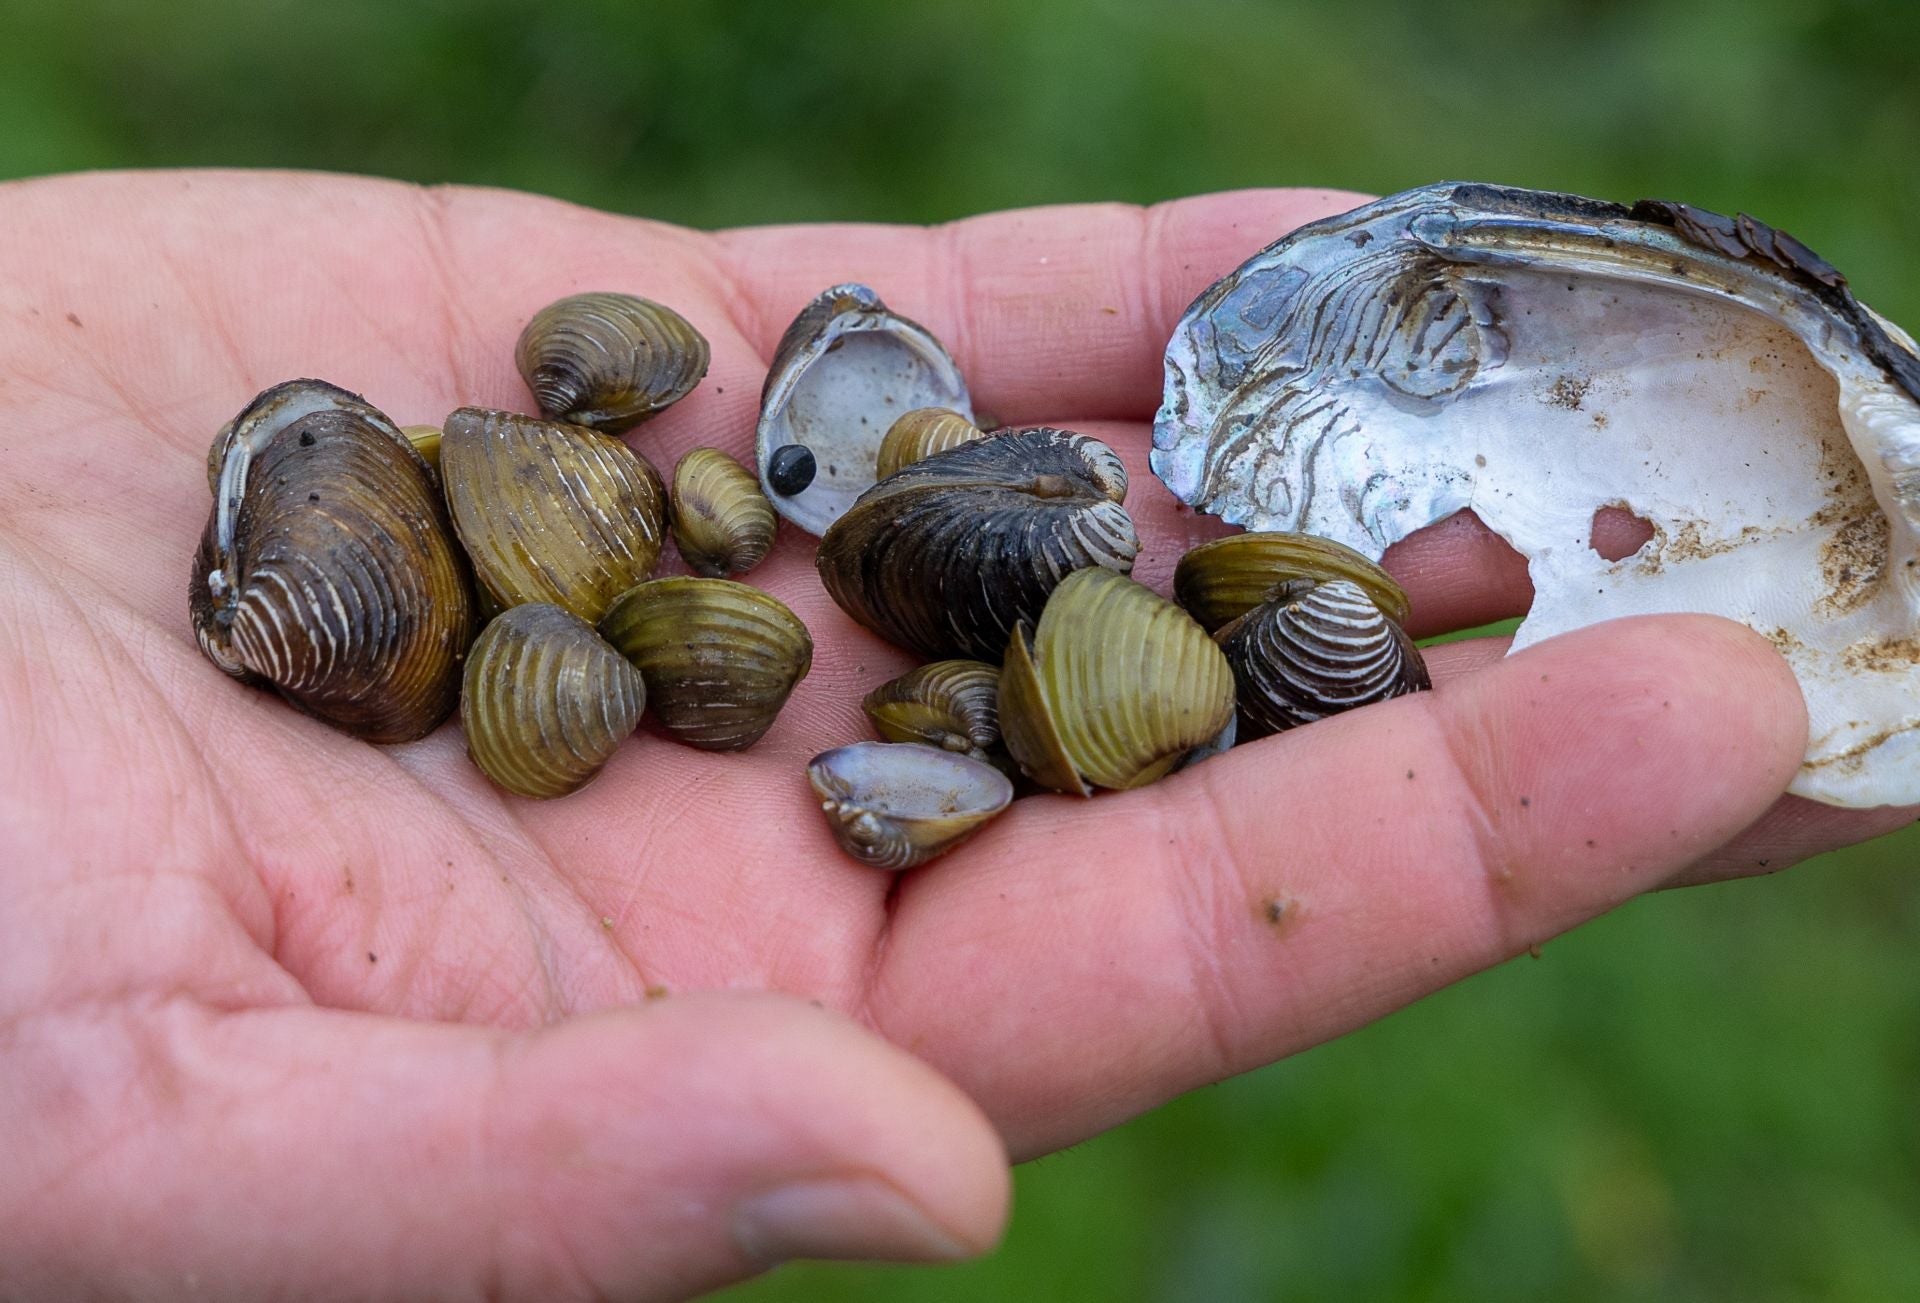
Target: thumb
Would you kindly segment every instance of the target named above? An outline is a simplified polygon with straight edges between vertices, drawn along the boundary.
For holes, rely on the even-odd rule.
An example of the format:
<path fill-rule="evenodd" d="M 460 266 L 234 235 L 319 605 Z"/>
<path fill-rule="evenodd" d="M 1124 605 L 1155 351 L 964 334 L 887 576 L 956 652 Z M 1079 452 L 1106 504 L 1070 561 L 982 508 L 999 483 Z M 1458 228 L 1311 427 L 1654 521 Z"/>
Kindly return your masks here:
<path fill-rule="evenodd" d="M 996 1240 L 1009 1200 L 1006 1153 L 977 1107 L 932 1070 L 844 1017 L 784 996 L 718 994 L 677 997 L 518 1034 L 311 1009 L 195 1015 L 165 1031 L 167 1067 L 143 1066 L 143 1082 L 179 1114 L 171 1125 L 137 1129 L 27 1218 L 41 1273 L 14 1281 L 28 1297 L 56 1294 L 83 1271 L 111 1296 L 255 1297 L 290 1287 L 304 1297 L 684 1298 L 794 1257 L 948 1260 L 975 1254 Z M 75 1226 L 112 1227 L 112 1245 L 74 1242 Z M 87 1218 L 61 1215 L 53 1203 L 92 1210 Z"/>

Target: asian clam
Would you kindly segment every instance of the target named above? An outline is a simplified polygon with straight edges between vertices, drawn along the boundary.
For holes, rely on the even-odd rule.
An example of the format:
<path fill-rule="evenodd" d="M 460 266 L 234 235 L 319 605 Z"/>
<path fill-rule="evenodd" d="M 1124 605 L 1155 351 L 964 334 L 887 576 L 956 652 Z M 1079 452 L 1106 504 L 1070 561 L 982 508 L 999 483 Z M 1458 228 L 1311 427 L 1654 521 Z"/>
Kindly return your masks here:
<path fill-rule="evenodd" d="M 738 580 L 770 553 L 779 515 L 820 539 L 816 564 L 825 592 L 855 623 L 929 662 L 871 689 L 861 702 L 880 738 L 816 755 L 806 775 L 834 840 L 861 864 L 904 870 L 951 849 L 1011 804 L 1017 785 L 1081 794 L 1140 786 L 1227 746 L 1427 687 L 1404 592 L 1376 562 L 1389 543 L 1467 506 L 1529 557 L 1538 598 L 1517 643 L 1629 611 L 1700 610 L 1733 616 L 1774 639 L 1800 674 L 1816 726 L 1797 792 L 1841 805 L 1920 801 L 1920 361 L 1909 338 L 1859 304 L 1833 268 L 1770 227 L 1664 202 L 1633 207 L 1477 185 L 1439 185 L 1392 197 L 1289 234 L 1199 296 L 1170 341 L 1151 466 L 1177 498 L 1251 530 L 1194 549 L 1178 562 L 1170 601 L 1129 577 L 1143 544 L 1127 510 L 1127 464 L 1102 441 L 1048 425 L 982 432 L 958 366 L 933 334 L 859 284 L 834 285 L 804 307 L 781 339 L 764 386 L 751 468 L 704 446 L 681 457 L 667 480 L 616 436 L 692 392 L 709 365 L 706 339 L 672 308 L 622 293 L 574 294 L 533 316 L 514 351 L 540 416 L 463 406 L 436 426 L 400 428 L 355 394 L 308 379 L 269 388 L 220 431 L 208 462 L 215 499 L 189 584 L 194 631 L 209 659 L 359 738 L 392 743 L 425 736 L 459 704 L 471 756 L 497 785 L 526 797 L 558 797 L 593 779 L 647 712 L 671 738 L 709 751 L 748 748 L 764 736 L 813 662 L 813 637 L 784 602 Z M 1609 562 L 1588 546 L 1595 511 L 1622 506 L 1651 523 L 1654 539 L 1636 556 Z M 669 533 L 692 576 L 656 576 Z"/>

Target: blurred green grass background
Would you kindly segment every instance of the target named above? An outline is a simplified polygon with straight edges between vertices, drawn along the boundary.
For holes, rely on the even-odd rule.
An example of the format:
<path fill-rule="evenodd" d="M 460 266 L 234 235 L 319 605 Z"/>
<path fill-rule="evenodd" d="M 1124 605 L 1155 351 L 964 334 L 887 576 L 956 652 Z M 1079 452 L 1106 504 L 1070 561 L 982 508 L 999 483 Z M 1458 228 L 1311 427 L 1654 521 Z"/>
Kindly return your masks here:
<path fill-rule="evenodd" d="M 1005 206 L 1092 199 L 1144 201 L 1237 186 L 1299 184 L 1384 192 L 1443 178 L 1473 178 L 1623 198 L 1658 195 L 1755 215 L 1793 231 L 1849 272 L 1861 295 L 1909 328 L 1920 324 L 1920 5 L 1825 0 L 1707 5 L 1591 0 L 1358 0 L 1320 6 L 1247 0 L 773 4 L 525 0 L 112 2 L 0 0 L 0 178 L 91 167 L 201 165 L 307 167 L 527 188 L 598 206 L 705 226 L 833 218 L 934 221 Z M 1920 1298 L 1920 1010 L 1918 829 L 1771 878 L 1649 899 L 1333 1045 L 1174 1103 L 1105 1137 L 1023 1169 L 1008 1243 L 990 1260 L 937 1272 L 803 1265 L 730 1293 L 738 1303 L 814 1300 L 1711 1300 L 1885 1300 Z"/>

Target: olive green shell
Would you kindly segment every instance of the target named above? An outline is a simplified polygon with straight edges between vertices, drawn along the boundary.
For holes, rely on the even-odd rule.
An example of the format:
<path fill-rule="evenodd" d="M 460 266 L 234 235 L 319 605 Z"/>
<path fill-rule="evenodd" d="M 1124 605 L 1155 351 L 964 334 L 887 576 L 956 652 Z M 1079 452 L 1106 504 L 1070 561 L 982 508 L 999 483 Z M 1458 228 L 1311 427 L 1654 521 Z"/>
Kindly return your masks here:
<path fill-rule="evenodd" d="M 644 682 L 632 665 L 583 621 L 558 606 L 536 603 L 516 606 L 491 621 L 471 647 L 466 666 L 460 709 L 470 757 L 491 780 L 512 793 L 541 800 L 565 795 L 588 783 L 638 725 L 645 697 Z"/>
<path fill-rule="evenodd" d="M 821 753 L 810 763 L 807 774 L 835 840 L 849 856 L 868 866 L 893 870 L 910 869 L 954 848 L 1011 804 L 1013 785 L 998 769 L 965 755 L 909 743 L 863 742 Z"/>
<path fill-rule="evenodd" d="M 826 531 L 816 561 L 827 592 L 854 620 L 887 640 L 929 658 L 999 659 L 1015 623 L 1037 619 L 1050 594 L 1067 574 L 1091 566 L 1125 574 L 1139 550 L 1138 536 L 1123 506 L 1128 480 L 1123 462 L 1105 443 L 1067 431 L 1040 426 L 971 442 L 911 464 L 868 490 Z"/>
<path fill-rule="evenodd" d="M 671 488 L 672 531 L 684 562 L 698 575 L 717 578 L 748 572 L 764 558 L 775 540 L 776 512 L 761 490 L 758 478 L 733 458 L 715 448 L 693 448 L 675 466 Z"/>
<path fill-rule="evenodd" d="M 1090 796 L 1094 786 L 1125 790 L 1159 779 L 1187 753 L 1216 739 L 1233 715 L 1235 696 L 1234 674 L 1216 644 L 1184 611 L 1131 579 L 1099 568 L 1072 573 L 1054 592 L 1029 643 L 1024 626 L 1014 632 L 1002 670 L 999 709 L 1003 737 L 1014 758 L 1031 778 L 1057 790 Z"/>
<path fill-rule="evenodd" d="M 810 669 L 813 643 L 804 625 L 783 603 L 761 591 L 727 579 L 671 576 L 641 584 L 619 597 L 600 625 L 602 635 L 635 665 L 645 680 L 649 706 L 660 725 L 677 740 L 705 750 L 738 750 L 752 745 L 768 730 L 793 689 Z"/>
<path fill-rule="evenodd" d="M 660 412 L 692 390 L 706 373 L 710 359 L 709 343 L 684 317 L 664 305 L 627 294 L 602 292 L 580 294 L 561 299 L 538 312 L 528 323 L 515 346 L 516 363 L 544 416 L 612 433 L 621 432 Z"/>
<path fill-rule="evenodd" d="M 885 479 L 900 469 L 935 453 L 986 437 L 983 431 L 961 414 L 945 408 L 915 408 L 900 416 L 887 431 L 881 442 L 877 456 L 876 479 Z"/>
<path fill-rule="evenodd" d="M 656 471 L 620 440 L 582 427 L 486 409 L 461 408 L 446 418 L 441 449 L 442 475 L 453 521 L 481 583 L 504 608 L 535 601 L 557 604 L 594 623 L 621 592 L 651 576 L 659 558 L 664 533 L 665 493 Z"/>
<path fill-rule="evenodd" d="M 915 742 L 991 761 L 1000 745 L 997 703 L 1000 671 L 992 665 L 973 660 L 957 659 L 929 663 L 875 688 L 863 698 L 863 709 L 882 738 L 892 742 Z"/>
<path fill-rule="evenodd" d="M 457 703 L 461 662 L 476 626 L 471 582 L 430 469 L 390 420 L 358 397 L 324 382 L 303 379 L 265 390 L 219 435 L 215 501 L 192 569 L 188 599 L 197 642 L 209 659 L 231 675 L 271 685 L 294 705 L 356 736 L 381 744 L 425 736 Z"/>
<path fill-rule="evenodd" d="M 1243 739 L 1267 735 L 1431 686 L 1420 650 L 1393 619 L 1380 610 L 1365 587 L 1345 579 L 1299 579 L 1281 585 L 1270 599 L 1229 623 L 1214 634 L 1235 673 Z"/>
<path fill-rule="evenodd" d="M 1336 541 L 1305 534 L 1268 531 L 1240 533 L 1194 548 L 1183 557 L 1176 568 L 1173 587 L 1176 600 L 1211 633 L 1264 601 L 1277 584 L 1296 579 L 1345 579 L 1359 584 L 1390 619 L 1404 624 L 1411 608 L 1406 593 L 1377 563 Z"/>

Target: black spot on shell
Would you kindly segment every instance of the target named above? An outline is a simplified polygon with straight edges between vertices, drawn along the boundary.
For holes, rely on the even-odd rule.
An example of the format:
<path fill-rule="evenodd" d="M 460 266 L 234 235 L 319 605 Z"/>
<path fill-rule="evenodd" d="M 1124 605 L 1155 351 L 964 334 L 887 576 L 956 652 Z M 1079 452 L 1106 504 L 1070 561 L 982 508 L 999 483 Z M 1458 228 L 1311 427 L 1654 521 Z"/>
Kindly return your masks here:
<path fill-rule="evenodd" d="M 817 472 L 817 464 L 813 452 L 803 445 L 789 444 L 776 449 L 769 460 L 768 482 L 775 491 L 783 496 L 793 496 L 805 490 L 813 481 Z"/>

